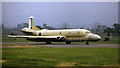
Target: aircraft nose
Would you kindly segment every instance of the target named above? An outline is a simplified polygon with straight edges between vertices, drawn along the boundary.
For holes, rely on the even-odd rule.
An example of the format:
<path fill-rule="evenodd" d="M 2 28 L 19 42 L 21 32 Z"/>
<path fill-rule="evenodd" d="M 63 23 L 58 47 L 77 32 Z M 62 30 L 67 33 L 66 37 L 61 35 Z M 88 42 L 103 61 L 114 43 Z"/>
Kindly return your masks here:
<path fill-rule="evenodd" d="M 99 40 L 101 40 L 101 37 L 98 35 L 96 35 L 96 39 Z"/>
<path fill-rule="evenodd" d="M 95 34 L 91 34 L 90 36 L 89 34 L 89 39 L 94 41 L 98 41 L 102 39 L 101 38 L 99 35 Z"/>

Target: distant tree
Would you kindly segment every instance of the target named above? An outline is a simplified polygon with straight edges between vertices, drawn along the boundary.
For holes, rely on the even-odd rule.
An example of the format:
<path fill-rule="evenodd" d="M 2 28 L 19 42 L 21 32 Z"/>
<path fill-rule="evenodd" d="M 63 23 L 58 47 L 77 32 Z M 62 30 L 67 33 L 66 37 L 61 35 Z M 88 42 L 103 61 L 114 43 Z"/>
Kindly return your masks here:
<path fill-rule="evenodd" d="M 93 23 L 92 27 L 93 31 L 97 34 L 99 33 L 99 29 L 101 25 L 100 24 L 99 22 L 94 22 L 96 23 Z"/>
<path fill-rule="evenodd" d="M 104 30 L 104 33 L 108 36 L 104 39 L 106 40 L 109 40 L 111 35 L 115 36 L 118 35 L 116 36 L 120 35 L 120 24 L 114 23 L 112 28 L 108 27 Z"/>
<path fill-rule="evenodd" d="M 99 28 L 99 33 L 102 34 L 104 33 L 104 30 L 108 27 L 105 25 L 100 25 Z"/>
<path fill-rule="evenodd" d="M 113 29 L 109 27 L 105 29 L 104 32 L 107 36 L 105 39 L 105 41 L 109 40 L 112 33 L 113 33 Z"/>
<path fill-rule="evenodd" d="M 109 27 L 105 29 L 104 32 L 104 34 L 105 32 L 108 37 L 113 33 L 113 29 Z"/>
<path fill-rule="evenodd" d="M 91 32 L 98 34 L 104 34 L 104 30 L 108 27 L 106 25 L 102 25 L 98 22 L 96 22 L 92 24 L 91 29 L 90 27 Z"/>
<path fill-rule="evenodd" d="M 27 23 L 22 23 L 22 28 L 26 28 L 24 27 L 28 28 L 29 24 Z"/>
<path fill-rule="evenodd" d="M 120 24 L 114 23 L 113 26 L 113 34 L 116 35 L 120 35 Z"/>
<path fill-rule="evenodd" d="M 80 29 L 86 29 L 84 27 L 80 27 Z"/>
<path fill-rule="evenodd" d="M 9 34 L 11 35 L 18 35 L 12 32 L 12 33 Z"/>
<path fill-rule="evenodd" d="M 51 29 L 49 30 L 55 29 L 53 27 L 49 26 L 47 26 L 47 29 Z"/>
<path fill-rule="evenodd" d="M 36 27 L 39 27 L 37 28 L 42 29 L 42 27 L 37 25 Z"/>
<path fill-rule="evenodd" d="M 66 22 L 65 21 L 62 25 L 62 28 L 67 29 L 70 25 Z"/>
<path fill-rule="evenodd" d="M 45 22 L 43 25 L 44 30 L 45 29 L 47 28 L 47 24 Z"/>
<path fill-rule="evenodd" d="M 17 25 L 17 29 L 22 29 L 22 23 L 18 23 Z"/>

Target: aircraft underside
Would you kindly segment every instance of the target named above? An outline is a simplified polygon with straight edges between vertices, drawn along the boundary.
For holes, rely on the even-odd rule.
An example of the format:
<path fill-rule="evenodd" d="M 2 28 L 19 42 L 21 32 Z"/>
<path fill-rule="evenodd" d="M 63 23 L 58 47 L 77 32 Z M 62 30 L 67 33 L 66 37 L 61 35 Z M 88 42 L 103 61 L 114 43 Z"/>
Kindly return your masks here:
<path fill-rule="evenodd" d="M 52 44 L 52 42 L 66 42 L 66 44 L 71 44 L 71 42 L 82 42 L 86 41 L 86 44 L 89 44 L 89 41 L 93 41 L 95 40 L 90 40 L 86 38 L 80 37 L 75 37 L 77 38 L 73 37 L 69 37 L 65 39 L 61 39 L 49 38 L 50 39 L 46 38 L 36 38 L 32 39 L 28 38 L 26 40 L 38 42 L 46 42 L 46 44 Z"/>

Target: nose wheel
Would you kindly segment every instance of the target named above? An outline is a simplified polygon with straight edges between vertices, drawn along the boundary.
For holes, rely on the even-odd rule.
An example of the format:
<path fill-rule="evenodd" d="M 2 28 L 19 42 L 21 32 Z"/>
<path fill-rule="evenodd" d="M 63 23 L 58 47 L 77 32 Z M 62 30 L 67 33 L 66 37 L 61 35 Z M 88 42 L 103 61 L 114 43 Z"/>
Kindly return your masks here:
<path fill-rule="evenodd" d="M 86 45 L 89 45 L 89 41 L 88 42 L 87 40 Z"/>
<path fill-rule="evenodd" d="M 71 44 L 71 41 L 66 41 L 66 44 Z"/>
<path fill-rule="evenodd" d="M 49 40 L 45 42 L 47 43 L 45 44 L 51 44 L 53 43 Z"/>

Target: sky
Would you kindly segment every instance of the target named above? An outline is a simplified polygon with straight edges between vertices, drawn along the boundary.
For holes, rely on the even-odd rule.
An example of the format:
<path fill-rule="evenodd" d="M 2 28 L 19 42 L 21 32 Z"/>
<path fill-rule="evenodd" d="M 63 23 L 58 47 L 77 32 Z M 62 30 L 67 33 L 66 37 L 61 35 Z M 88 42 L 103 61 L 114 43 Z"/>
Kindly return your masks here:
<path fill-rule="evenodd" d="M 38 25 L 42 26 L 43 23 L 45 23 L 49 26 L 51 26 L 55 28 L 59 28 L 63 26 L 61 25 L 66 22 L 67 23 L 71 26 L 68 27 L 74 28 L 87 27 L 91 27 L 92 25 L 93 24 L 97 22 L 101 24 L 102 25 L 112 26 L 114 24 L 112 23 L 118 22 L 118 3 L 116 2 L 3 2 L 2 5 L 2 21 L 6 27 L 16 27 L 17 23 L 28 23 L 29 19 L 30 16 L 34 16 L 33 22 L 35 26 Z"/>

